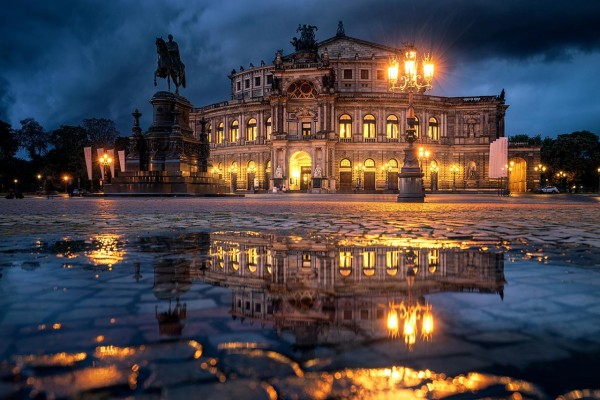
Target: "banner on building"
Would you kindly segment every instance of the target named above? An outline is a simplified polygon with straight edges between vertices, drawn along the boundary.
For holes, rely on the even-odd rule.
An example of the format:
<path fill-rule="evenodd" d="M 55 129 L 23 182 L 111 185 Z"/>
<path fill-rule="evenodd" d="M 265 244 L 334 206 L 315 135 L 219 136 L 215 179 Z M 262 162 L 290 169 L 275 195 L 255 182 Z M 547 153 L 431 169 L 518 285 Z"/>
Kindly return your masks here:
<path fill-rule="evenodd" d="M 100 165 L 101 177 L 102 181 L 104 181 L 105 177 L 104 165 L 103 165 L 101 161 L 99 164 Z M 104 153 L 104 149 L 102 148 L 98 148 L 97 150 L 98 158 L 101 159 Z"/>
<path fill-rule="evenodd" d="M 506 167 L 508 160 L 508 138 L 503 137 L 494 141 L 490 144 L 489 163 L 489 178 L 502 178 L 507 177 L 507 172 Z"/>
<path fill-rule="evenodd" d="M 92 148 L 90 147 L 84 147 L 84 151 L 86 166 L 88 178 L 90 180 L 92 180 Z"/>
<path fill-rule="evenodd" d="M 118 153 L 120 168 L 120 170 L 121 172 L 125 172 L 125 151 L 123 150 L 119 150 Z"/>
<path fill-rule="evenodd" d="M 115 175 L 115 164 L 114 149 L 110 149 L 106 151 L 112 161 L 110 164 L 111 177 L 114 177 Z"/>

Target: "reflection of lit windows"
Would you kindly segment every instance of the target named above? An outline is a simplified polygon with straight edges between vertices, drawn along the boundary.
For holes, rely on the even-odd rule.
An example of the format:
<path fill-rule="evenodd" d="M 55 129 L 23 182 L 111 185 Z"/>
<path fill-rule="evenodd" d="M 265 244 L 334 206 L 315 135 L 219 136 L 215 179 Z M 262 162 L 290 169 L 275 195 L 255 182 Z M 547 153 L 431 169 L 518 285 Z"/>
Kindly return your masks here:
<path fill-rule="evenodd" d="M 397 251 L 387 251 L 386 254 L 386 270 L 387 274 L 393 276 L 397 274 L 399 265 L 399 252 Z"/>
<path fill-rule="evenodd" d="M 310 268 L 311 266 L 311 255 L 306 253 L 304 254 L 302 254 L 302 268 Z"/>
<path fill-rule="evenodd" d="M 439 264 L 439 250 L 437 249 L 430 249 L 428 253 L 428 271 L 432 274 L 436 272 Z"/>
<path fill-rule="evenodd" d="M 366 251 L 362 253 L 363 269 L 363 274 L 366 276 L 373 276 L 375 273 L 375 252 L 371 251 Z"/>
<path fill-rule="evenodd" d="M 266 264 L 265 262 L 267 272 L 270 274 L 272 274 L 273 256 L 271 250 L 267 250 L 266 257 Z"/>
<path fill-rule="evenodd" d="M 249 271 L 253 273 L 257 271 L 258 255 L 257 248 L 252 248 L 248 249 L 248 267 Z"/>
<path fill-rule="evenodd" d="M 237 271 L 239 268 L 239 249 L 237 248 L 232 248 L 230 251 L 230 264 L 233 270 Z"/>
<path fill-rule="evenodd" d="M 344 251 L 339 252 L 340 257 L 340 261 L 339 265 L 340 273 L 343 276 L 349 276 L 351 272 L 352 268 L 352 256 L 350 252 Z"/>

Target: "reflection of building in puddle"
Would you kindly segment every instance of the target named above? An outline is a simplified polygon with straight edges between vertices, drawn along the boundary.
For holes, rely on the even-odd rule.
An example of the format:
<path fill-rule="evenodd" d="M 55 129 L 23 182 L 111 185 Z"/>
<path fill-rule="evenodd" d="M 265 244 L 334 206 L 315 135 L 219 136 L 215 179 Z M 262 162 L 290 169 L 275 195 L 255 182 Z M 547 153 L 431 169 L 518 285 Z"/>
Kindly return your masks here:
<path fill-rule="evenodd" d="M 410 349 L 418 336 L 427 341 L 432 336 L 434 324 L 434 314 L 425 299 L 426 295 L 439 292 L 465 292 L 498 293 L 502 298 L 504 282 L 502 254 L 440 246 L 437 242 L 428 247 L 426 241 L 412 248 L 382 244 L 365 246 L 349 245 L 339 246 L 335 243 L 321 240 L 226 233 L 211 234 L 210 254 L 204 268 L 198 270 L 202 280 L 217 285 L 230 287 L 232 291 L 232 316 L 271 324 L 279 331 L 291 331 L 296 335 L 296 345 L 337 344 L 369 340 L 389 336 L 402 336 Z"/>

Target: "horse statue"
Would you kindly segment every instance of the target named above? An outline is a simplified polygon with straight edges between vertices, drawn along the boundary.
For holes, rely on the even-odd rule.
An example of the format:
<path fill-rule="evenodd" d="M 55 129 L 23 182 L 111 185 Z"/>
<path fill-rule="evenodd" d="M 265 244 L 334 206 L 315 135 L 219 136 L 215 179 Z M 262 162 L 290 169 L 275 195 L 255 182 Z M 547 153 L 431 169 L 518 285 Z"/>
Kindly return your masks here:
<path fill-rule="evenodd" d="M 185 65 L 181 62 L 177 45 L 172 39 L 172 35 L 169 35 L 169 46 L 161 37 L 156 39 L 156 43 L 155 41 L 158 57 L 158 66 L 154 74 L 154 86 L 157 86 L 156 77 L 167 78 L 168 88 L 170 92 L 170 82 L 172 80 L 176 88 L 174 93 L 179 94 L 178 90 L 179 86 L 186 87 L 185 72 Z M 168 48 L 171 44 L 172 49 Z"/>

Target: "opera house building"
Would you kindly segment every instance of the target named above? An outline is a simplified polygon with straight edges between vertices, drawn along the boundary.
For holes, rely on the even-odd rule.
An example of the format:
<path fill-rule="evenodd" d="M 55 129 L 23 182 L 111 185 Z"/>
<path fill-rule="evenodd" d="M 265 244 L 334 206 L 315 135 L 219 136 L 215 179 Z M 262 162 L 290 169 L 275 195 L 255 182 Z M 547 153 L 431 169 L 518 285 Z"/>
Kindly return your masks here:
<path fill-rule="evenodd" d="M 231 98 L 219 103 L 194 108 L 190 114 L 190 123 L 195 137 L 200 137 L 203 128 L 210 144 L 209 171 L 233 192 L 253 190 L 282 190 L 321 193 L 365 192 L 376 193 L 395 192 L 398 188 L 398 175 L 403 165 L 404 151 L 408 145 L 406 132 L 409 107 L 409 94 L 401 91 L 390 91 L 388 68 L 391 58 L 402 57 L 404 50 L 347 36 L 341 21 L 335 36 L 322 41 L 314 39 L 316 27 L 297 27 L 302 36 L 291 41 L 297 51 L 286 55 L 279 49 L 271 63 L 259 62 L 230 71 Z M 490 143 L 505 136 L 505 114 L 507 110 L 504 94 L 461 97 L 442 97 L 428 94 L 422 90 L 411 95 L 415 117 L 414 142 L 423 175 L 423 185 L 426 190 L 486 190 L 498 188 L 499 180 L 489 178 Z M 511 192 L 520 192 L 538 186 L 534 166 L 539 163 L 540 149 L 526 144 L 510 143 L 507 160 L 512 161 L 509 179 Z"/>

